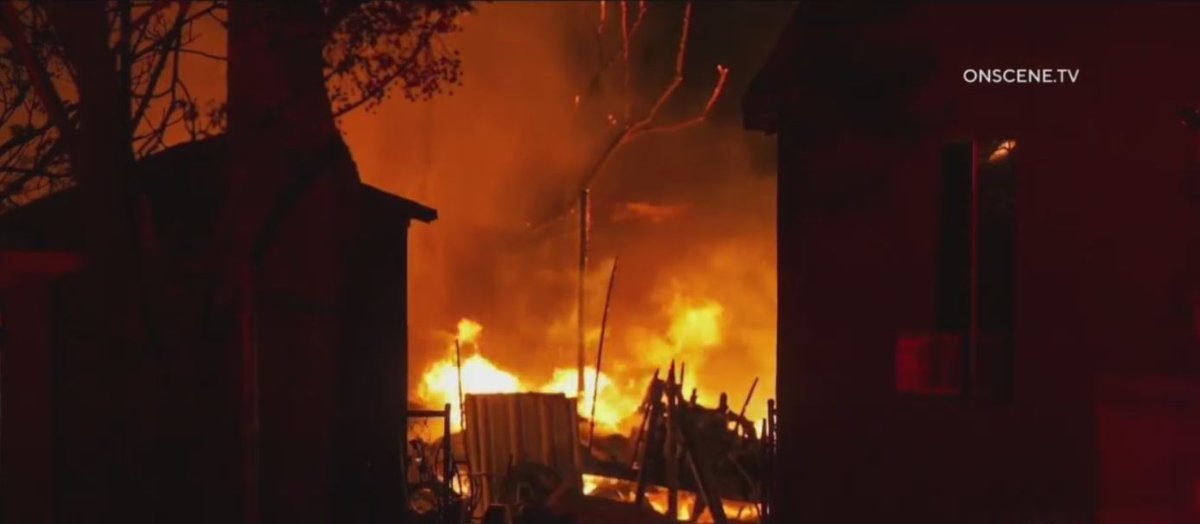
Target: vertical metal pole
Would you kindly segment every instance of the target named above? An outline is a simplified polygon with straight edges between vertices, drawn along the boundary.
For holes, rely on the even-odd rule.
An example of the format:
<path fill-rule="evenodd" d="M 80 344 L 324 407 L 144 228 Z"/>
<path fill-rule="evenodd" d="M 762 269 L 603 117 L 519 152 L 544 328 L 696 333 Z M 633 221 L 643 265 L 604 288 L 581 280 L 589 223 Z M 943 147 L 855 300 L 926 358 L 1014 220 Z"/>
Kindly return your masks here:
<path fill-rule="evenodd" d="M 585 283 L 587 263 L 590 221 L 589 198 L 589 189 L 584 189 L 581 194 L 579 211 L 580 221 L 580 244 L 578 282 L 578 337 L 577 360 L 577 398 L 582 399 L 585 393 L 585 380 L 584 376 L 585 370 L 586 350 Z"/>

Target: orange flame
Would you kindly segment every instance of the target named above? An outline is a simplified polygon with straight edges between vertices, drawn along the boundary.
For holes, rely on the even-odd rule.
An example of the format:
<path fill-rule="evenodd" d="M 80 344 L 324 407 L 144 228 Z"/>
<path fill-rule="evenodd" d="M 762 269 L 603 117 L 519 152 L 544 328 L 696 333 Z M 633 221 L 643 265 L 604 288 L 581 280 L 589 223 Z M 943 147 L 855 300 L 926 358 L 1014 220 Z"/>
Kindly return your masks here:
<path fill-rule="evenodd" d="M 463 394 L 487 394 L 537 391 L 545 393 L 562 393 L 571 398 L 576 397 L 577 370 L 573 368 L 562 368 L 554 370 L 552 378 L 541 387 L 531 388 L 515 374 L 501 368 L 478 352 L 462 361 Z M 578 413 L 584 420 L 591 417 L 593 394 L 596 399 L 595 417 L 598 431 L 609 433 L 624 430 L 623 423 L 630 419 L 640 404 L 640 392 L 623 392 L 607 374 L 600 373 L 598 382 L 594 366 L 585 369 L 585 398 L 578 402 Z M 455 355 L 451 354 L 445 358 L 434 363 L 426 369 L 418 387 L 417 395 L 425 403 L 434 407 L 451 404 L 452 427 L 462 428 L 461 411 L 458 396 L 458 371 Z M 477 322 L 463 318 L 458 324 L 458 341 L 468 341 L 477 346 L 483 327 Z"/>
<path fill-rule="evenodd" d="M 690 377 L 701 373 L 710 355 L 722 344 L 726 310 L 720 303 L 707 299 L 695 299 L 677 294 L 664 308 L 671 322 L 663 335 L 632 331 L 640 362 L 623 362 L 613 366 L 613 372 L 596 374 L 594 366 L 585 368 L 584 397 L 576 403 L 581 420 L 591 420 L 594 399 L 596 430 L 601 434 L 630 432 L 639 421 L 637 415 L 649 377 L 646 369 L 663 368 L 670 362 L 686 363 Z M 573 367 L 558 368 L 546 379 L 524 375 L 491 361 L 480 352 L 481 324 L 469 319 L 462 319 L 457 326 L 457 337 L 465 354 L 468 344 L 475 349 L 472 355 L 463 357 L 461 374 L 464 394 L 483 394 L 527 392 L 560 393 L 570 398 L 576 398 L 578 371 Z M 452 426 L 461 430 L 463 426 L 458 396 L 459 371 L 456 366 L 455 347 L 450 345 L 447 356 L 425 368 L 417 388 L 417 397 L 426 405 L 436 408 L 448 403 L 452 406 Z M 700 402 L 714 404 L 718 391 L 700 391 Z M 752 408 L 748 414 L 753 421 L 760 410 Z"/>
<path fill-rule="evenodd" d="M 457 339 L 463 344 L 477 344 L 480 335 L 483 328 L 478 322 L 464 318 L 458 322 L 457 329 Z"/>
<path fill-rule="evenodd" d="M 583 493 L 587 495 L 613 499 L 623 502 L 631 502 L 635 501 L 636 483 L 621 479 L 587 474 L 583 474 Z M 722 500 L 722 506 L 728 519 L 735 521 L 753 522 L 758 520 L 757 507 L 751 502 L 728 500 Z M 646 501 L 656 512 L 667 515 L 669 491 L 661 486 L 648 486 L 646 494 Z M 690 521 L 697 499 L 696 494 L 688 491 L 679 491 L 678 521 Z M 714 522 L 710 513 L 706 511 L 696 521 L 700 523 L 710 523 Z"/>

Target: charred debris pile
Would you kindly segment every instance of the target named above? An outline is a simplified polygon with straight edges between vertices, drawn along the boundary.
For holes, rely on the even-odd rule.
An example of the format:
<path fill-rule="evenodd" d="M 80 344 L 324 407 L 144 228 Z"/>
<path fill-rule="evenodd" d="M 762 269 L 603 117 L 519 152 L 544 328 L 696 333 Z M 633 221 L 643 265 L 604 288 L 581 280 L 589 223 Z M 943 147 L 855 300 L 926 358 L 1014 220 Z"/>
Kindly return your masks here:
<path fill-rule="evenodd" d="M 464 431 L 452 432 L 450 403 L 439 410 L 411 410 L 410 419 L 433 419 L 442 426 L 441 434 L 452 438 L 411 439 L 406 460 L 408 475 L 406 499 L 409 509 L 418 522 L 459 523 L 475 522 L 515 524 L 617 522 L 770 522 L 772 465 L 777 448 L 775 402 L 768 399 L 768 417 L 756 425 L 744 415 L 754 396 L 756 378 L 739 410 L 732 408 L 723 392 L 716 407 L 699 404 L 696 389 L 684 386 L 684 366 L 671 363 L 665 378 L 655 371 L 639 409 L 640 424 L 628 434 L 596 435 L 594 421 L 576 411 L 576 399 L 562 394 L 531 393 L 467 394 L 463 404 Z"/>

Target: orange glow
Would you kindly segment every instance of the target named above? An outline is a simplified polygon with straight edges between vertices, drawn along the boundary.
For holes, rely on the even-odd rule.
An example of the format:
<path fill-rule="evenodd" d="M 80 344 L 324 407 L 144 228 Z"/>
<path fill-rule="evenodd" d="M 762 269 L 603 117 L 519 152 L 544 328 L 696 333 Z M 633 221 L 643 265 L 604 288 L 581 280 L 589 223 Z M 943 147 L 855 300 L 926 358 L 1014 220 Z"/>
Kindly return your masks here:
<path fill-rule="evenodd" d="M 546 393 L 561 393 L 572 399 L 576 396 L 577 370 L 570 368 L 555 369 L 550 380 L 540 387 L 532 388 L 514 373 L 500 367 L 478 352 L 463 359 L 462 368 L 463 394 L 513 393 L 535 391 Z M 622 391 L 609 376 L 603 373 L 599 375 L 599 391 L 594 366 L 585 369 L 585 398 L 578 403 L 578 412 L 582 420 L 590 420 L 593 394 L 597 395 L 595 412 L 597 432 L 612 433 L 628 429 L 625 425 L 637 410 L 641 400 L 641 391 Z M 458 395 L 458 373 L 455 354 L 451 354 L 426 369 L 419 384 L 417 395 L 423 403 L 435 408 L 450 403 L 452 408 L 451 417 L 453 427 L 463 428 Z M 478 322 L 463 318 L 458 324 L 458 338 L 476 344 L 483 327 Z"/>
<path fill-rule="evenodd" d="M 591 415 L 593 394 L 597 395 L 595 413 L 597 433 L 615 433 L 629 430 L 628 424 L 633 420 L 641 401 L 641 395 L 637 392 L 622 391 L 609 376 L 602 372 L 599 376 L 599 390 L 596 392 L 597 382 L 594 367 L 586 367 L 585 372 L 585 398 L 579 403 L 578 412 L 584 420 L 590 419 Z M 574 398 L 577 386 L 577 370 L 561 368 L 554 371 L 552 380 L 540 389 L 544 393 L 561 393 Z"/>
<path fill-rule="evenodd" d="M 990 163 L 996 163 L 1006 159 L 1015 148 L 1016 144 L 1016 140 L 1005 140 L 993 151 L 989 154 L 988 161 Z"/>
<path fill-rule="evenodd" d="M 607 498 L 624 502 L 631 502 L 635 500 L 636 483 L 615 478 L 583 474 L 583 491 L 585 495 Z M 743 501 L 723 500 L 722 506 L 727 517 L 730 521 L 753 522 L 758 520 L 757 508 L 755 504 Z M 659 486 L 647 486 L 646 501 L 654 510 L 661 514 L 667 514 L 669 493 L 667 489 Z M 689 521 L 697 499 L 696 494 L 683 490 L 679 491 L 678 521 Z M 711 514 L 706 511 L 696 521 L 702 523 L 714 523 Z"/>
<path fill-rule="evenodd" d="M 457 326 L 457 338 L 463 345 L 470 344 L 477 344 L 479 336 L 482 330 L 482 326 L 477 322 L 465 318 L 460 320 Z"/>
<path fill-rule="evenodd" d="M 440 407 L 447 403 L 451 404 L 451 412 L 452 426 L 462 429 L 461 412 L 458 396 L 458 371 L 455 365 L 455 358 L 451 356 L 432 365 L 424 374 L 418 390 L 419 397 L 432 407 Z M 501 369 L 480 354 L 476 354 L 462 360 L 463 394 L 514 393 L 525 389 L 515 375 Z"/>
<path fill-rule="evenodd" d="M 718 344 L 721 340 L 720 319 L 724 309 L 716 302 L 707 302 L 698 306 L 683 306 L 678 310 L 670 328 L 669 335 L 679 348 L 700 347 L 706 348 Z"/>
<path fill-rule="evenodd" d="M 431 388 L 426 376 L 435 368 L 454 371 L 453 338 L 460 338 L 465 367 L 474 355 L 517 380 L 513 391 L 559 390 L 574 397 L 578 322 L 579 215 L 552 218 L 571 208 L 581 180 L 622 128 L 638 126 L 672 83 L 683 7 L 669 8 L 646 2 L 650 15 L 674 23 L 642 25 L 631 42 L 637 57 L 642 46 L 661 39 L 665 52 L 623 91 L 619 27 L 605 27 L 611 70 L 595 85 L 591 52 L 594 41 L 599 6 L 595 4 L 499 2 L 481 5 L 462 33 L 447 36 L 447 44 L 462 51 L 465 84 L 429 103 L 385 102 L 376 112 L 349 113 L 340 123 L 364 182 L 439 209 L 439 221 L 410 228 L 409 298 L 409 393 L 413 406 L 436 409 L 449 400 L 458 419 L 454 372 Z M 590 415 L 590 392 L 598 390 L 597 433 L 628 433 L 639 421 L 635 411 L 656 368 L 664 376 L 672 359 L 687 365 L 686 396 L 696 386 L 700 403 L 714 407 L 721 392 L 739 409 L 755 376 L 762 379 L 745 414 L 755 422 L 765 416 L 765 402 L 775 394 L 775 178 L 771 163 L 775 139 L 747 135 L 739 124 L 705 116 L 711 99 L 734 108 L 744 82 L 724 76 L 750 74 L 744 62 L 717 63 L 698 49 L 686 58 L 699 64 L 665 106 L 614 151 L 592 188 L 591 237 L 585 297 L 586 366 L 594 366 L 611 258 L 620 255 L 622 270 L 614 289 L 598 389 L 586 375 L 587 396 L 578 403 L 581 419 Z M 484 325 L 477 342 L 458 335 L 457 324 L 464 314 Z M 630 2 L 631 37 L 643 4 Z M 692 40 L 715 36 L 696 24 Z M 588 22 L 577 32 L 562 31 L 583 19 Z M 623 112 L 629 99 L 635 102 L 633 114 Z M 475 390 L 468 376 L 465 390 Z"/>
<path fill-rule="evenodd" d="M 670 323 L 665 336 L 641 335 L 641 356 L 647 363 L 663 368 L 672 361 L 686 363 L 690 374 L 702 369 L 709 355 L 722 341 L 723 306 L 713 300 L 691 300 L 676 296 L 669 305 Z M 470 340 L 476 349 L 473 355 L 462 357 L 463 394 L 515 393 L 526 392 L 561 393 L 570 398 L 576 398 L 577 369 L 568 367 L 555 368 L 548 380 L 508 369 L 490 360 L 478 351 L 479 338 L 484 326 L 469 319 L 462 319 L 458 324 L 459 340 Z M 597 382 L 595 368 L 585 367 L 585 397 L 577 403 L 581 420 L 591 420 L 593 395 L 596 399 L 595 419 L 597 432 L 601 434 L 629 433 L 638 421 L 637 414 L 649 377 L 641 367 L 620 366 L 617 375 L 602 372 Z M 452 405 L 452 426 L 461 430 L 462 425 L 458 394 L 458 371 L 455 364 L 455 348 L 451 345 L 444 358 L 435 362 L 424 370 L 417 388 L 417 396 L 422 403 L 435 409 L 447 403 Z M 719 391 L 702 390 L 704 403 L 713 403 Z M 753 419 L 760 410 L 756 409 L 748 413 Z"/>
<path fill-rule="evenodd" d="M 664 221 L 680 217 L 685 211 L 685 206 L 679 205 L 662 205 L 645 202 L 628 202 L 617 207 L 612 214 L 612 220 L 617 221 L 643 220 L 653 223 L 660 223 Z"/>

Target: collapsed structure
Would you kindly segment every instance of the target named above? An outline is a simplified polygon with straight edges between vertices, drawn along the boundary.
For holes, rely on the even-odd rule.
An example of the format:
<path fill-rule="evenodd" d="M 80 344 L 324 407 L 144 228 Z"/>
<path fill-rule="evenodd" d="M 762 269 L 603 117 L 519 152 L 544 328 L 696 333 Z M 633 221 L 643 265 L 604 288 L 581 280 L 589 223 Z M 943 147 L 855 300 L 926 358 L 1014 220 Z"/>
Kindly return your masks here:
<path fill-rule="evenodd" d="M 765 521 L 772 505 L 768 489 L 776 443 L 774 401 L 768 401 L 770 414 L 759 429 L 744 416 L 753 388 L 738 413 L 724 399 L 715 409 L 698 404 L 694 387 L 690 399 L 685 397 L 682 376 L 672 364 L 665 378 L 652 377 L 638 413 L 641 421 L 633 434 L 598 436 L 580 429 L 591 426 L 585 415 L 581 416 L 575 399 L 561 394 L 530 393 L 466 394 L 463 433 L 451 434 L 451 409 L 410 411 L 410 416 L 443 417 L 443 437 L 433 448 L 418 437 L 410 443 L 408 499 L 411 512 L 424 522 L 459 523 L 478 518 L 485 522 L 511 522 L 537 524 L 567 517 L 582 522 L 608 522 L 616 513 L 637 521 L 694 522 Z M 621 503 L 607 509 L 598 499 Z"/>

